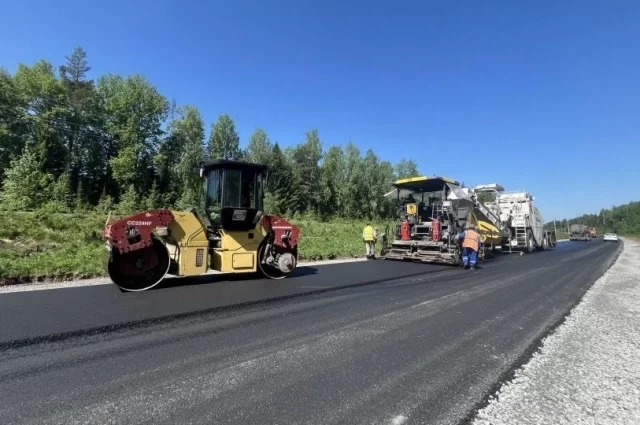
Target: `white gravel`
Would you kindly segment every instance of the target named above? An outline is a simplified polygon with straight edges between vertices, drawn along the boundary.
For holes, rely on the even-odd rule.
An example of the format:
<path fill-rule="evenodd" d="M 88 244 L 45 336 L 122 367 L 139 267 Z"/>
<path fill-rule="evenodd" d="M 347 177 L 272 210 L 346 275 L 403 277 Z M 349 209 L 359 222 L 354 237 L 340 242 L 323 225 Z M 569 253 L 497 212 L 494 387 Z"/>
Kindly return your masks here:
<path fill-rule="evenodd" d="M 624 250 L 614 265 L 597 281 L 556 332 L 545 339 L 541 350 L 522 368 L 517 371 L 514 380 L 504 385 L 497 395 L 476 417 L 475 424 L 599 424 L 640 424 L 640 243 L 623 238 Z"/>

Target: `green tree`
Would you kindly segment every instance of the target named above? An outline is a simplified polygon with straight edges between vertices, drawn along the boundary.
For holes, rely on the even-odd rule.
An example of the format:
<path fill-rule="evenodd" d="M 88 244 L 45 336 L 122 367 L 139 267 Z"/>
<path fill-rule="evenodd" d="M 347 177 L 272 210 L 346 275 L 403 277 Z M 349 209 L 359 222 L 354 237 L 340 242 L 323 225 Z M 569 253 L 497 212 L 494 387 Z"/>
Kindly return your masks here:
<path fill-rule="evenodd" d="M 216 123 L 212 125 L 211 132 L 207 147 L 207 151 L 211 159 L 242 159 L 242 153 L 239 144 L 239 137 L 236 131 L 234 122 L 228 114 L 223 114 L 218 119 Z"/>
<path fill-rule="evenodd" d="M 163 132 L 161 127 L 168 113 L 169 104 L 166 98 L 157 92 L 156 88 L 143 77 L 136 75 L 125 78 L 109 74 L 98 79 L 97 92 L 101 107 L 105 115 L 105 128 L 111 135 L 107 140 L 107 151 L 112 175 L 119 192 L 129 190 L 131 185 L 143 195 L 149 190 L 155 177 L 154 158 L 157 153 Z"/>
<path fill-rule="evenodd" d="M 174 170 L 175 182 L 179 185 L 177 191 L 179 194 L 178 206 L 181 208 L 196 207 L 199 198 L 201 182 L 199 176 L 193 171 L 204 158 L 204 122 L 197 108 L 190 106 L 184 107 L 184 117 L 180 120 L 175 122 L 174 130 L 174 134 L 180 142 L 179 159 Z"/>
<path fill-rule="evenodd" d="M 2 199 L 3 207 L 13 210 L 31 210 L 39 207 L 45 203 L 49 197 L 49 185 L 51 181 L 51 176 L 42 173 L 37 155 L 32 147 L 28 146 L 23 151 L 22 155 L 12 160 L 9 167 L 5 172 L 5 178 L 3 182 Z"/>
<path fill-rule="evenodd" d="M 414 161 L 410 159 L 408 160 L 403 158 L 396 166 L 395 169 L 396 177 L 399 179 L 419 176 L 420 174 L 418 170 L 417 165 Z"/>
<path fill-rule="evenodd" d="M 140 199 L 136 191 L 134 184 L 130 184 L 124 193 L 120 200 L 118 204 L 118 212 L 121 214 L 131 214 L 135 212 L 140 211 L 145 207 L 140 201 Z"/>
<path fill-rule="evenodd" d="M 366 172 L 359 150 L 355 144 L 349 142 L 346 147 L 345 152 L 345 185 L 342 187 L 343 211 L 344 216 L 352 218 L 364 218 L 368 213 L 364 207 L 367 203 L 367 191 L 365 177 Z"/>
<path fill-rule="evenodd" d="M 90 206 L 87 201 L 86 192 L 84 188 L 83 180 L 79 180 L 78 185 L 76 190 L 74 203 L 75 203 L 74 207 L 76 211 L 86 211 Z"/>
<path fill-rule="evenodd" d="M 70 183 L 71 191 L 77 194 L 80 186 L 87 186 L 83 193 L 78 195 L 82 199 L 88 198 L 96 201 L 103 188 L 106 162 L 102 150 L 105 137 L 102 127 L 102 119 L 95 91 L 94 82 L 86 79 L 87 72 L 91 69 L 88 64 L 86 52 L 80 47 L 76 47 L 71 56 L 66 56 L 67 62 L 59 68 L 60 78 L 66 93 L 66 102 L 67 110 L 64 123 L 60 124 L 68 158 L 66 172 L 70 173 Z"/>
<path fill-rule="evenodd" d="M 303 211 L 318 211 L 320 202 L 320 168 L 319 163 L 322 158 L 322 145 L 317 130 L 313 129 L 305 134 L 305 142 L 295 147 L 291 152 L 291 156 L 296 174 L 296 179 L 300 181 L 300 187 L 299 187 L 302 203 L 302 207 Z"/>
<path fill-rule="evenodd" d="M 84 81 L 87 72 L 91 69 L 88 64 L 87 58 L 87 54 L 81 46 L 77 46 L 74 50 L 71 56 L 65 56 L 67 63 L 60 66 L 60 73 L 62 77 L 76 84 L 78 84 Z"/>
<path fill-rule="evenodd" d="M 53 186 L 52 191 L 52 200 L 58 203 L 67 207 L 70 206 L 72 197 L 71 195 L 71 191 L 70 176 L 68 172 L 63 172 L 56 180 Z"/>
<path fill-rule="evenodd" d="M 317 129 L 306 132 L 303 143 L 285 148 L 271 142 L 263 128 L 257 128 L 249 138 L 246 152 L 242 151 L 234 122 L 228 114 L 221 114 L 213 125 L 206 145 L 203 119 L 195 106 L 179 106 L 173 98 L 170 103 L 150 82 L 140 75 L 123 77 L 111 74 L 96 76 L 96 83 L 89 78 L 90 68 L 86 52 L 78 45 L 55 74 L 52 63 L 40 61 L 30 66 L 20 64 L 14 75 L 0 69 L 0 159 L 2 203 L 13 208 L 38 208 L 50 201 L 59 206 L 65 204 L 79 209 L 89 204 L 106 211 L 118 200 L 121 211 L 157 207 L 188 207 L 196 205 L 200 194 L 200 181 L 193 170 L 204 157 L 243 159 L 272 166 L 265 203 L 267 211 L 288 215 L 300 212 L 322 217 L 369 218 L 392 217 L 395 212 L 393 201 L 384 197 L 394 179 L 420 175 L 415 160 L 403 159 L 395 166 L 368 150 L 363 155 L 353 142 L 344 147 L 330 145 L 325 153 Z M 636 228 L 635 206 L 621 206 L 563 221 L 569 224 L 581 220 L 588 224 L 631 231 Z"/>
<path fill-rule="evenodd" d="M 291 214 L 300 211 L 301 199 L 299 188 L 299 183 L 296 179 L 292 167 L 287 158 L 281 150 L 278 143 L 276 142 L 272 151 L 271 166 L 271 170 L 268 180 L 268 202 L 265 203 L 265 211 L 276 214 Z M 266 207 L 269 207 L 268 211 Z"/>
<path fill-rule="evenodd" d="M 262 128 L 257 128 L 251 136 L 246 151 L 246 159 L 251 162 L 263 164 L 268 164 L 272 155 L 273 146 L 266 133 Z"/>
<path fill-rule="evenodd" d="M 41 171 L 52 174 L 56 177 L 66 170 L 69 159 L 69 155 L 65 145 L 64 126 L 68 112 L 65 89 L 61 81 L 56 78 L 51 63 L 42 60 L 29 67 L 20 63 L 15 75 L 14 79 L 20 98 L 20 102 L 24 105 L 26 122 L 29 129 L 27 139 L 33 141 L 38 155 Z"/>
<path fill-rule="evenodd" d="M 96 211 L 100 212 L 101 213 L 106 214 L 110 212 L 114 209 L 115 204 L 113 198 L 105 192 L 103 192 L 96 207 Z"/>
<path fill-rule="evenodd" d="M 331 146 L 326 152 L 321 166 L 319 190 L 319 211 L 322 217 L 327 218 L 342 215 L 344 207 L 343 188 L 346 184 L 346 162 L 343 150 L 338 146 Z"/>
<path fill-rule="evenodd" d="M 27 125 L 22 98 L 12 76 L 4 69 L 0 67 L 0 170 L 6 170 L 9 166 L 11 159 L 17 156 L 22 152 L 29 129 Z M 3 178 L 1 171 L 0 173 L 0 184 Z"/>
<path fill-rule="evenodd" d="M 145 201 L 145 208 L 149 210 L 153 210 L 161 207 L 161 198 L 158 189 L 157 183 L 154 180 L 152 187 L 144 201 Z"/>

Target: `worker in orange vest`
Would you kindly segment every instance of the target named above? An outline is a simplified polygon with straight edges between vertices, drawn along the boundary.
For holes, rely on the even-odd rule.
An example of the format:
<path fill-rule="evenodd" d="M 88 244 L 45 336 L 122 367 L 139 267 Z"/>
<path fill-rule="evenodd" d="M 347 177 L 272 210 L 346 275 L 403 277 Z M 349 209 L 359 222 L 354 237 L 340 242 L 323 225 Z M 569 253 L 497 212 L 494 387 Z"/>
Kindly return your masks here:
<path fill-rule="evenodd" d="M 458 240 L 462 241 L 462 258 L 463 266 L 466 270 L 470 267 L 473 271 L 477 269 L 477 262 L 479 250 L 481 246 L 481 235 L 475 230 L 476 228 L 474 224 L 470 223 L 467 227 L 467 230 L 458 235 Z"/>

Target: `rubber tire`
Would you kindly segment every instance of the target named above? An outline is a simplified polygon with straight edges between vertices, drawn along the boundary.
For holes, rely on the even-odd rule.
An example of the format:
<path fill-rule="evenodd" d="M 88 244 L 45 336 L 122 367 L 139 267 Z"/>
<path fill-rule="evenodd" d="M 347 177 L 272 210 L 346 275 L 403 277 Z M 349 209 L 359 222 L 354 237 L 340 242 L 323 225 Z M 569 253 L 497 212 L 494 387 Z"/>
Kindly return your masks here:
<path fill-rule="evenodd" d="M 531 253 L 536 250 L 536 249 L 533 238 L 532 232 L 529 228 L 527 231 L 528 241 L 528 245 L 526 249 L 528 253 Z"/>

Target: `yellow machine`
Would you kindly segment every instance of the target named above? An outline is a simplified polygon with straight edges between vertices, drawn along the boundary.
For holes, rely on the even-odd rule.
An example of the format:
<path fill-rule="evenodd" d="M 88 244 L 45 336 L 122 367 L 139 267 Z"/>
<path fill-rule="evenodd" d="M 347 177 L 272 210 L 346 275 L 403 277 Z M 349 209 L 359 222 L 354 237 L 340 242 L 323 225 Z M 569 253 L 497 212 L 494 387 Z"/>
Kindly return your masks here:
<path fill-rule="evenodd" d="M 454 180 L 446 177 L 436 177 L 420 176 L 397 180 L 394 184 L 399 209 L 398 214 L 398 222 L 394 229 L 387 228 L 383 237 L 381 258 L 418 261 L 456 265 L 461 263 L 461 247 L 457 237 L 469 223 L 475 224 L 482 238 L 482 245 L 479 258 L 484 259 L 492 247 L 499 246 L 506 233 L 505 229 L 500 230 L 500 220 L 475 198 L 474 194 Z"/>
<path fill-rule="evenodd" d="M 476 229 L 481 236 L 483 245 L 488 247 L 495 246 L 493 247 L 501 246 L 504 236 L 503 237 L 504 232 L 501 232 L 499 228 L 490 221 L 483 217 L 482 218 L 477 216 L 474 211 L 472 211 L 470 220 L 476 224 Z"/>
<path fill-rule="evenodd" d="M 192 208 L 186 211 L 156 210 L 141 212 L 106 225 L 104 233 L 107 242 L 108 260 L 107 270 L 112 281 L 124 291 L 140 291 L 150 289 L 162 281 L 167 274 L 179 276 L 195 276 L 214 271 L 226 273 L 249 273 L 258 272 L 271 279 L 284 278 L 295 268 L 298 258 L 299 229 L 281 217 L 263 214 L 263 196 L 268 168 L 264 165 L 228 160 L 202 162 L 198 172 L 203 181 L 203 198 L 199 210 Z"/>

